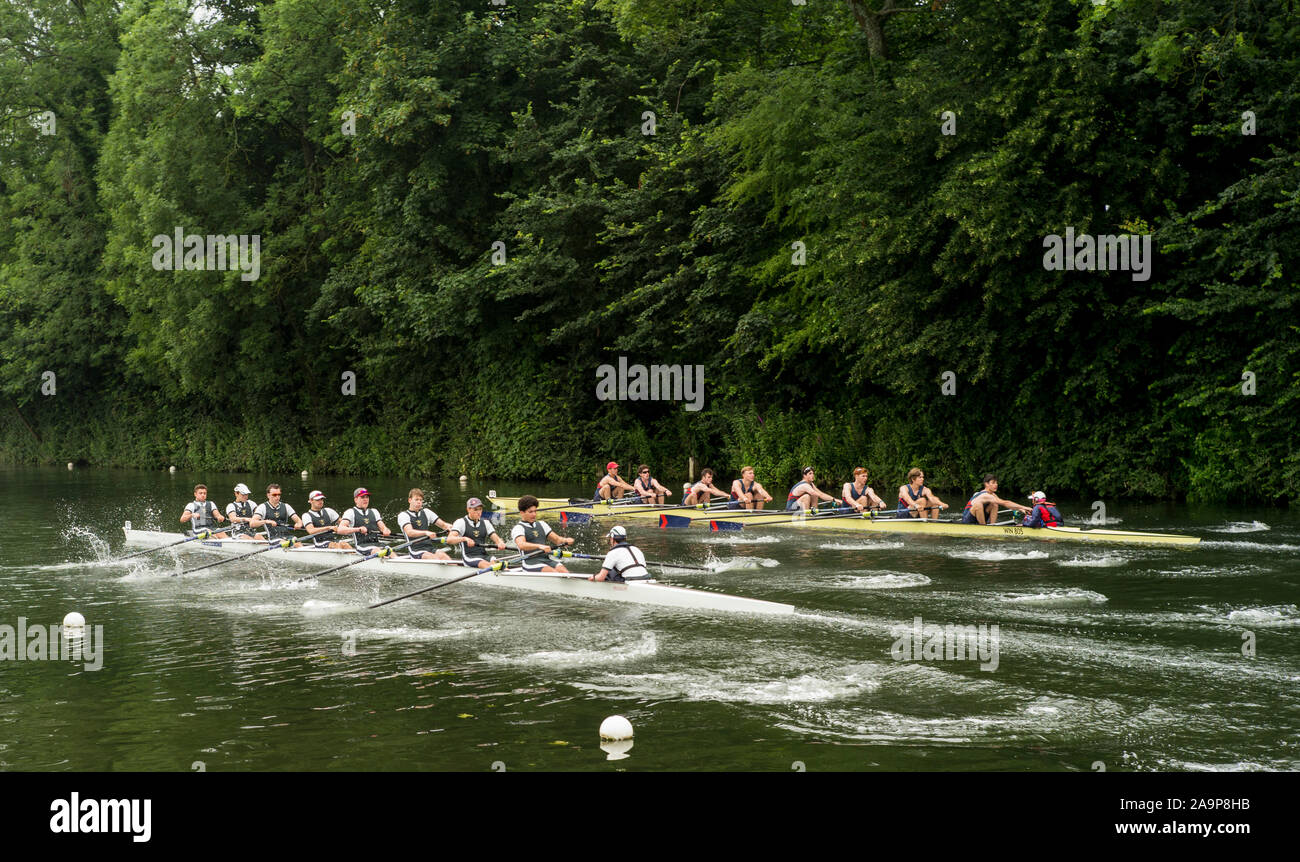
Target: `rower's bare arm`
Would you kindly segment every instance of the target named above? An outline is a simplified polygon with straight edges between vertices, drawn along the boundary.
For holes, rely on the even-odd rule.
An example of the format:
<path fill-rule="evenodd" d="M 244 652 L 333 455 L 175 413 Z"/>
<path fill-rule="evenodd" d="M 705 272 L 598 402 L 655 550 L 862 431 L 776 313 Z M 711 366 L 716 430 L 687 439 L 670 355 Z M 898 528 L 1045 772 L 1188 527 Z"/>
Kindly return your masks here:
<path fill-rule="evenodd" d="M 770 502 L 773 498 L 765 489 L 761 484 L 756 483 L 752 486 L 754 491 L 750 493 L 752 498 L 752 493 L 757 493 L 762 495 L 764 502 Z"/>
<path fill-rule="evenodd" d="M 385 536 L 391 536 L 392 534 L 390 529 L 386 525 L 384 521 L 380 520 L 378 523 L 382 534 Z"/>

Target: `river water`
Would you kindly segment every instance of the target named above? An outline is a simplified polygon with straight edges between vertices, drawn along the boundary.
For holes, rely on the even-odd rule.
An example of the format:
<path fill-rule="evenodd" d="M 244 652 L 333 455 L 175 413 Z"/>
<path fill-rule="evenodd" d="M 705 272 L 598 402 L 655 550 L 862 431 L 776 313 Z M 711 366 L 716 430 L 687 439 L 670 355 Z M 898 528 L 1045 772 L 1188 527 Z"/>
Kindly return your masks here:
<path fill-rule="evenodd" d="M 510 770 L 1293 770 L 1300 766 L 1300 609 L 1300 517 L 1288 510 L 1110 503 L 1110 527 L 1200 535 L 1197 548 L 1120 547 L 759 529 L 721 535 L 624 522 L 649 559 L 712 566 L 711 572 L 670 571 L 667 582 L 794 604 L 794 617 L 753 617 L 630 606 L 459 584 L 375 611 L 363 605 L 428 585 L 428 579 L 353 574 L 293 585 L 304 572 L 253 559 L 175 578 L 176 567 L 219 558 L 166 550 L 122 565 L 105 562 L 123 552 L 122 523 L 172 532 L 197 480 L 223 509 L 236 481 L 260 491 L 272 477 L 300 512 L 317 486 L 341 512 L 360 483 L 393 528 L 411 480 L 0 468 L 0 626 L 56 625 L 72 610 L 104 632 L 97 670 L 91 660 L 0 660 L 0 768 L 11 770 Z M 919 616 L 923 624 L 985 626 L 997 661 L 895 660 L 893 648 Z M 575 494 L 575 487 L 453 482 L 423 484 L 431 507 L 450 521 L 469 494 Z M 612 713 L 627 716 L 637 731 L 631 750 L 610 753 L 599 746 L 598 727 Z M 581 551 L 600 553 L 600 528 L 571 529 Z M 1083 501 L 1060 505 L 1080 526 L 1092 509 Z"/>

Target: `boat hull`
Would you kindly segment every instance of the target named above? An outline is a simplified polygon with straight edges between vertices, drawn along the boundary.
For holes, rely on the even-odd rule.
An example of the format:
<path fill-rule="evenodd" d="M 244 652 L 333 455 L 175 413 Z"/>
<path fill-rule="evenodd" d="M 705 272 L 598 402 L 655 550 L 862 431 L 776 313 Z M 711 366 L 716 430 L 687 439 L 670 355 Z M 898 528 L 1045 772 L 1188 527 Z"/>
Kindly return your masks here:
<path fill-rule="evenodd" d="M 539 508 L 559 507 L 540 516 L 555 519 L 562 511 L 620 520 L 659 520 L 664 514 L 704 523 L 707 528 L 714 520 L 742 524 L 747 528 L 770 527 L 788 527 L 813 530 L 921 535 L 944 537 L 1037 541 L 1057 541 L 1133 545 L 1163 545 L 1190 546 L 1200 544 L 1200 537 L 1095 528 L 1061 527 L 1030 528 L 1016 525 L 983 525 L 931 520 L 854 517 L 786 513 L 780 510 L 704 510 L 638 505 L 614 505 L 603 503 L 569 504 L 567 500 L 550 499 L 541 501 Z M 516 498 L 494 498 L 498 506 L 509 513 L 517 510 Z"/>
<path fill-rule="evenodd" d="M 795 612 L 792 605 L 647 581 L 634 581 L 622 584 L 590 581 L 585 576 L 543 573 L 487 572 L 462 582 L 482 586 L 493 586 L 573 597 L 696 610 L 783 615 Z M 420 560 L 396 555 L 358 563 L 347 570 L 399 576 L 411 575 L 450 579 L 469 572 L 460 562 Z M 355 551 L 334 549 L 277 549 L 251 558 L 276 563 L 287 563 L 309 569 L 324 570 L 357 559 Z M 177 545 L 173 550 L 187 553 L 197 551 L 232 556 L 249 553 L 265 545 L 259 542 L 232 540 L 208 540 Z M 130 529 L 124 528 L 127 545 L 142 548 L 159 547 L 181 541 L 185 536 L 178 534 Z"/>

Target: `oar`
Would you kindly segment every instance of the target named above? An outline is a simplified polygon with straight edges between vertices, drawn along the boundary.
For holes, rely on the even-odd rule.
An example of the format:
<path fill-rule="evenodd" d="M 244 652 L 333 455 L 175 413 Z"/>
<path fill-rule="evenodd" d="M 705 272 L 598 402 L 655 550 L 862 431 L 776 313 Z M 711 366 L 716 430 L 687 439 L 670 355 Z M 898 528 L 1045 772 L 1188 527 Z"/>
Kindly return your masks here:
<path fill-rule="evenodd" d="M 805 519 L 812 521 L 817 521 L 846 518 L 866 518 L 870 520 L 915 520 L 907 516 L 901 517 L 893 516 L 877 518 L 875 512 L 889 510 L 868 510 L 860 513 L 856 511 L 824 514 L 805 513 Z M 775 517 L 765 520 L 763 515 L 751 516 L 745 519 L 760 526 L 766 524 L 785 523 L 798 516 L 798 512 L 791 511 L 787 512 L 771 512 Z M 711 520 L 709 524 L 712 531 L 741 531 L 745 525 L 743 521 Z M 662 526 L 671 527 L 690 526 L 690 519 L 682 519 L 688 522 L 684 524 L 676 524 L 670 523 Z M 924 511 L 941 507 L 923 507 Z"/>
<path fill-rule="evenodd" d="M 208 528 L 199 532 L 194 536 L 175 542 L 164 545 L 135 552 L 108 562 L 112 563 L 117 563 L 137 557 L 197 540 L 204 540 L 211 537 L 214 533 L 213 529 Z"/>
<path fill-rule="evenodd" d="M 490 566 L 483 568 L 478 568 L 465 575 L 391 599 L 370 605 L 367 609 L 374 609 L 453 584 L 463 581 L 482 573 L 493 571 L 500 571 L 505 570 L 508 562 L 518 559 L 523 555 L 517 555 L 494 561 Z"/>
<path fill-rule="evenodd" d="M 266 548 L 224 559 L 180 572 L 175 572 L 170 576 L 175 576 L 189 574 L 217 566 L 222 564 L 241 560 L 279 548 L 287 549 L 293 545 L 296 540 L 293 536 L 272 542 Z"/>
<path fill-rule="evenodd" d="M 303 581 L 320 577 L 369 560 L 390 556 L 397 550 L 415 543 L 420 540 L 416 538 L 399 545 L 379 547 L 374 553 L 360 555 L 358 559 L 353 560 L 341 565 L 296 579 L 293 583 L 299 583 Z M 359 549 L 354 549 L 360 554 Z"/>

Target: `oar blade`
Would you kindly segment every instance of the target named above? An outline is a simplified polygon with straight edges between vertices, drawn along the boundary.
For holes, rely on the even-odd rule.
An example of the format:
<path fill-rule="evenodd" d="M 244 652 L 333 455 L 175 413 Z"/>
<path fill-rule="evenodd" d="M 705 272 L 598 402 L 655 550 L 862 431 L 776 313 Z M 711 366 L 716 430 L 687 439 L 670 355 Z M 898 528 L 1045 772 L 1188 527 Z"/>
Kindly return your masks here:
<path fill-rule="evenodd" d="M 676 529 L 689 528 L 692 522 L 688 517 L 664 514 L 660 515 L 660 525 L 661 529 L 667 529 L 671 528 Z"/>
<path fill-rule="evenodd" d="M 585 525 L 591 523 L 593 519 L 593 516 L 585 514 L 566 511 L 561 511 L 560 516 L 560 520 L 562 524 Z"/>
<path fill-rule="evenodd" d="M 742 523 L 731 521 L 710 520 L 710 529 L 715 532 L 724 531 L 742 531 L 744 527 Z"/>

